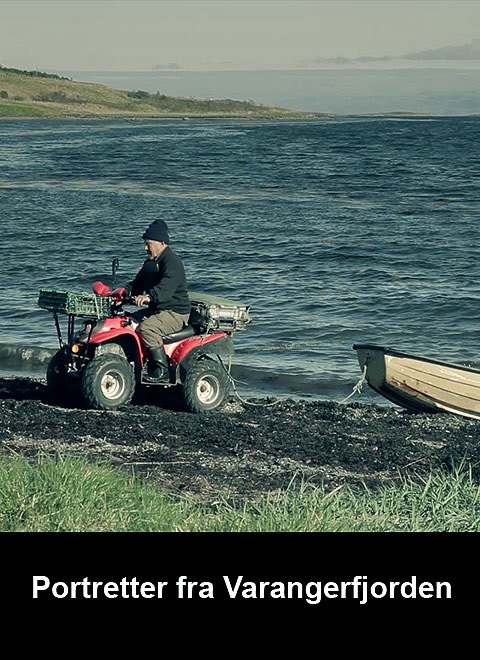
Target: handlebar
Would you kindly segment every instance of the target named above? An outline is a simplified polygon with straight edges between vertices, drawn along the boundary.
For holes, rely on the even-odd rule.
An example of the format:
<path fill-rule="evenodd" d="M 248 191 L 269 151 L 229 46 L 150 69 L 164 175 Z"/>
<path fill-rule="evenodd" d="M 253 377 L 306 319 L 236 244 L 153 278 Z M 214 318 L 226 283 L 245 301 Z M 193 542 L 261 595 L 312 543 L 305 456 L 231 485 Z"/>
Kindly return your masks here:
<path fill-rule="evenodd" d="M 107 297 L 109 296 L 113 298 L 115 302 L 126 302 L 125 289 L 123 286 L 112 291 L 108 286 L 100 281 L 96 281 L 92 286 L 92 289 L 94 293 L 103 297 Z"/>

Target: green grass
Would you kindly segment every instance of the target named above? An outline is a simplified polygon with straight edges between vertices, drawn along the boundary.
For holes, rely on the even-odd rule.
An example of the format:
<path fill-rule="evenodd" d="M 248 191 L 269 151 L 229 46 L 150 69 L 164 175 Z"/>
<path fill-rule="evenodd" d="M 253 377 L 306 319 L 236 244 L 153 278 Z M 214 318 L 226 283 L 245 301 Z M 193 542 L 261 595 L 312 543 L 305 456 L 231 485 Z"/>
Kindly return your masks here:
<path fill-rule="evenodd" d="M 26 457 L 5 455 L 0 457 L 0 531 L 7 532 L 171 532 L 275 532 L 387 532 L 391 531 L 424 532 L 480 532 L 480 486 L 475 483 L 468 468 L 462 466 L 451 474 L 439 472 L 421 481 L 405 480 L 396 484 L 391 483 L 375 491 L 365 488 L 359 491 L 343 486 L 332 491 L 293 481 L 289 488 L 254 501 L 243 500 L 206 503 L 184 496 L 179 497 L 160 493 L 153 483 L 143 482 L 137 477 L 109 464 L 100 462 L 91 463 L 84 458 L 41 456 L 29 461 Z"/>
<path fill-rule="evenodd" d="M 4 101 L 0 100 L 0 117 L 10 118 L 14 118 L 16 117 L 21 118 L 25 117 L 34 118 L 50 117 L 55 116 L 55 113 L 49 108 L 38 105 L 31 104 L 19 101 Z"/>

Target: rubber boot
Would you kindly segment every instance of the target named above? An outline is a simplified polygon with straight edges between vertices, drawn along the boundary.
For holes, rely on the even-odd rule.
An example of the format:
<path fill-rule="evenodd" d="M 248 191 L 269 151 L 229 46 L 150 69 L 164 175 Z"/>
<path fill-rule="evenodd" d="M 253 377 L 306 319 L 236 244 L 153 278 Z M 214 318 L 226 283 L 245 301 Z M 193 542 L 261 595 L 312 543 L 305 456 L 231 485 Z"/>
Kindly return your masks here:
<path fill-rule="evenodd" d="M 169 378 L 169 366 L 167 357 L 164 350 L 163 345 L 152 349 L 150 349 L 149 362 L 150 367 L 148 374 L 144 377 L 144 381 L 152 383 L 168 382 Z"/>

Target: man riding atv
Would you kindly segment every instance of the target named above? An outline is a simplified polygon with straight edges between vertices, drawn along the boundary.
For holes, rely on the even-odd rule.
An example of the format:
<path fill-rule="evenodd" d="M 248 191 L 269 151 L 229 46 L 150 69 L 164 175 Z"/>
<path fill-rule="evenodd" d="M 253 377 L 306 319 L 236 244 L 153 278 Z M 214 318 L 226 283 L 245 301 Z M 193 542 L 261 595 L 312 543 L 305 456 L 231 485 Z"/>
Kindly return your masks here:
<path fill-rule="evenodd" d="M 143 235 L 148 256 L 143 265 L 133 280 L 125 286 L 123 296 L 131 298 L 138 307 L 148 305 L 147 309 L 140 310 L 132 315 L 140 324 L 137 329 L 142 342 L 149 352 L 148 373 L 145 377 L 145 382 L 158 383 L 169 379 L 169 367 L 163 344 L 162 336 L 176 332 L 188 325 L 191 306 L 188 294 L 185 270 L 180 257 L 171 249 L 167 224 L 162 219 L 157 219 L 148 227 Z"/>
<path fill-rule="evenodd" d="M 209 412 L 219 409 L 226 399 L 231 381 L 230 371 L 234 332 L 245 329 L 250 320 L 249 305 L 203 293 L 187 291 L 185 272 L 180 258 L 170 249 L 167 225 L 159 219 L 148 227 L 143 236 L 148 257 L 134 279 L 128 284 L 113 291 L 100 280 L 93 283 L 93 292 L 43 289 L 39 292 L 38 306 L 53 313 L 59 345 L 47 368 L 47 399 L 54 405 L 82 400 L 89 409 L 115 410 L 131 402 L 135 393 L 145 385 L 158 391 L 159 400 L 169 390 L 178 393 L 187 410 L 194 412 Z M 129 313 L 123 307 L 132 303 L 149 307 Z M 113 281 L 119 261 L 115 258 L 112 263 Z M 64 337 L 61 318 L 65 318 L 67 334 L 66 341 Z"/>

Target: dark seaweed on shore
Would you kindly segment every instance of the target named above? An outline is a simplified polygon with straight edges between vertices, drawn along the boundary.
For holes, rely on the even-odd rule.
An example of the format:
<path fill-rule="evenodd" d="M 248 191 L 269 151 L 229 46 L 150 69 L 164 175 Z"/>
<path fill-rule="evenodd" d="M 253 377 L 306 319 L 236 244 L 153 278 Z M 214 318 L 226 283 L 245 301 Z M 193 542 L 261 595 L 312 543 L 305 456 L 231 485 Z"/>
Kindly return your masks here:
<path fill-rule="evenodd" d="M 115 412 L 86 410 L 73 401 L 70 408 L 53 407 L 46 402 L 46 389 L 43 381 L 25 378 L 2 378 L 0 382 L 0 407 L 2 422 L 0 429 L 1 450 L 5 455 L 12 452 L 34 458 L 39 454 L 87 456 L 93 460 L 102 459 L 136 472 L 144 478 L 155 481 L 162 492 L 188 493 L 207 500 L 223 497 L 255 497 L 304 482 L 332 489 L 340 485 L 375 487 L 407 477 L 424 480 L 432 470 L 448 471 L 468 465 L 475 480 L 480 481 L 479 422 L 448 414 L 412 414 L 397 408 L 365 404 L 262 399 L 242 400 L 232 398 L 220 413 L 197 415 L 177 409 L 174 400 L 160 402 L 144 399 Z"/>

